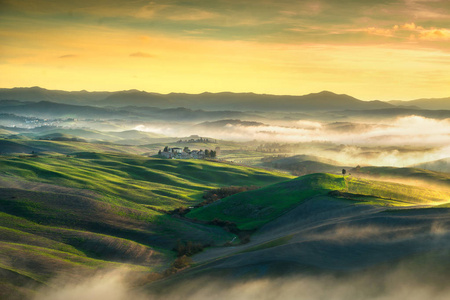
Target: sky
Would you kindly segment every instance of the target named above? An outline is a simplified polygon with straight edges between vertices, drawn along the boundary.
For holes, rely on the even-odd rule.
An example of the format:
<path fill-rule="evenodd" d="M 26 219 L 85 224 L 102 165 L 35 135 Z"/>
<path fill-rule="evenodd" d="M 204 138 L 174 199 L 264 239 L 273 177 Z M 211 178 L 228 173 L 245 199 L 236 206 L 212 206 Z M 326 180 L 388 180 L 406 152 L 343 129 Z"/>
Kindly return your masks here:
<path fill-rule="evenodd" d="M 135 89 L 161 93 L 179 92 L 194 93 L 227 91 L 299 95 L 325 90 L 348 94 L 363 100 L 384 100 L 450 97 L 450 1 L 446 0 L 295 0 L 216 0 L 179 1 L 103 0 L 54 1 L 50 0 L 0 0 L 0 88 L 39 86 L 50 89 L 104 91 Z"/>

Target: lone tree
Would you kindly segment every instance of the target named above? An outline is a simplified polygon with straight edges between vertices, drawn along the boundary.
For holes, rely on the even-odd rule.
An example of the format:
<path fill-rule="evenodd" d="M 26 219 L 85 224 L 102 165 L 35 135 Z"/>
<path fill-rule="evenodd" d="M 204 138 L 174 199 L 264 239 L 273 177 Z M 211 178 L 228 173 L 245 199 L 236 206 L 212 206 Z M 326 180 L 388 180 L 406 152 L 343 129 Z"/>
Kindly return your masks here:
<path fill-rule="evenodd" d="M 346 172 L 346 170 L 344 169 L 342 169 L 342 175 L 345 176 Z"/>

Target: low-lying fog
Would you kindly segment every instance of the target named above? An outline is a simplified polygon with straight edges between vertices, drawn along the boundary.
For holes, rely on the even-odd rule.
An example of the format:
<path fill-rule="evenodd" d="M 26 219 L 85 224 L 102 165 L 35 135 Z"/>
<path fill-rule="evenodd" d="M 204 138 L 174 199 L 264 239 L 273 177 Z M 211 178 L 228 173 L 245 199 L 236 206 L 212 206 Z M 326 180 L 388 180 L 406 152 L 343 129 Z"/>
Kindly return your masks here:
<path fill-rule="evenodd" d="M 281 278 L 270 278 L 240 281 L 236 280 L 230 281 L 213 278 L 191 278 L 187 281 L 180 283 L 174 288 L 169 288 L 158 293 L 153 292 L 151 288 L 131 288 L 133 280 L 123 269 L 100 274 L 77 283 L 57 280 L 53 282 L 54 288 L 42 289 L 33 300 L 56 300 L 60 299 L 71 300 L 95 300 L 99 299 L 118 300 L 132 299 L 139 300 L 197 300 L 210 299 L 223 300 L 230 299 L 243 300 L 256 299 L 265 300 L 280 299 L 287 300 L 291 299 L 300 300 L 396 300 L 400 299 L 419 300 L 429 299 L 438 300 L 447 300 L 450 294 L 450 289 L 446 280 L 433 272 L 429 267 L 420 271 L 417 269 L 413 270 L 408 266 L 404 265 L 393 268 L 361 273 L 357 275 L 339 277 L 331 275 L 309 276 L 304 275 Z"/>
<path fill-rule="evenodd" d="M 445 158 L 450 156 L 450 119 L 439 120 L 416 116 L 409 116 L 376 122 L 372 120 L 366 123 L 358 122 L 333 122 L 294 120 L 296 121 L 273 121 L 257 122 L 234 120 L 224 120 L 192 124 L 174 123 L 153 125 L 142 123 L 133 128 L 137 130 L 179 137 L 194 135 L 213 137 L 217 139 L 245 142 L 252 141 L 286 143 L 299 143 L 320 142 L 325 144 L 321 149 L 313 148 L 300 148 L 294 151 L 298 153 L 318 155 L 336 160 L 345 164 L 361 164 L 403 166 Z M 339 147 L 327 147 L 326 143 L 339 145 Z"/>

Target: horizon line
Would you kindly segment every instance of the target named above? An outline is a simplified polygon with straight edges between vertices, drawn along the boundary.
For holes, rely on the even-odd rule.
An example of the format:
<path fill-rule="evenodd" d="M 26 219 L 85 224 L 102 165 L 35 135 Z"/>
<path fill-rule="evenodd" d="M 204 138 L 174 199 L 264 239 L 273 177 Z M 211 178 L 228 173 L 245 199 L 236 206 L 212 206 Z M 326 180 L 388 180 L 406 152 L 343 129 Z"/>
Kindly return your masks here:
<path fill-rule="evenodd" d="M 383 102 L 398 101 L 407 102 L 416 100 L 441 99 L 446 99 L 450 97 L 428 98 L 417 98 L 405 100 L 395 99 L 384 100 L 376 99 L 372 99 L 366 100 L 358 98 L 346 93 L 337 93 L 332 91 L 326 90 L 322 90 L 318 92 L 312 92 L 305 94 L 275 94 L 269 93 L 245 92 L 234 92 L 230 91 L 212 92 L 206 91 L 198 93 L 178 92 L 171 92 L 167 93 L 155 92 L 144 90 L 140 90 L 135 88 L 124 90 L 88 90 L 84 89 L 78 90 L 51 89 L 39 86 L 17 86 L 13 87 L 0 87 L 1 90 L 10 89 L 8 90 L 17 89 L 31 89 L 36 88 L 49 91 L 76 92 L 99 93 L 114 93 L 134 91 L 147 93 L 150 94 L 168 95 L 173 94 L 198 95 L 207 94 L 223 94 L 227 93 L 232 94 L 249 94 L 265 96 L 297 97 L 310 95 L 314 94 L 329 93 L 340 96 L 346 96 L 351 97 L 357 100 L 368 102 L 373 101 L 379 101 Z"/>

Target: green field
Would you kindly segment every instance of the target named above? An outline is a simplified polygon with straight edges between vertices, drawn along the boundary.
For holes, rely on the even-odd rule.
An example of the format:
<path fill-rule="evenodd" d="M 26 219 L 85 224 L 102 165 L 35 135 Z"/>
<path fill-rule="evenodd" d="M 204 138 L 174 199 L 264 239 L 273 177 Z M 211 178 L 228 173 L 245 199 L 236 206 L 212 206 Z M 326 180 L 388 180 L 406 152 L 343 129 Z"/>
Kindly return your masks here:
<path fill-rule="evenodd" d="M 138 271 L 160 271 L 168 267 L 175 255 L 172 249 L 178 240 L 189 241 L 206 245 L 222 245 L 235 236 L 219 227 L 195 223 L 172 217 L 162 212 L 182 206 L 190 206 L 201 202 L 204 191 L 223 186 L 268 185 L 291 178 L 286 174 L 228 164 L 197 160 L 168 160 L 125 154 L 81 152 L 69 155 L 41 156 L 0 156 L 0 280 L 5 283 L 5 291 L 21 291 L 23 284 L 43 284 L 58 273 L 73 270 L 85 272 L 122 265 L 131 266 Z"/>
<path fill-rule="evenodd" d="M 316 173 L 266 187 L 258 190 L 241 193 L 228 197 L 210 205 L 194 210 L 187 214 L 187 217 L 208 221 L 216 218 L 236 223 L 239 229 L 250 230 L 256 229 L 278 217 L 306 200 L 322 195 L 326 195 L 331 191 L 340 191 L 348 194 L 336 198 L 347 198 L 356 204 L 364 204 L 388 206 L 438 205 L 447 202 L 450 198 L 450 193 L 442 190 L 418 187 L 409 185 L 349 177 L 320 173 Z"/>
<path fill-rule="evenodd" d="M 449 191 L 434 187 L 447 184 L 447 174 L 415 169 L 377 168 L 362 168 L 358 174 L 346 176 L 318 173 L 295 178 L 285 173 L 227 163 L 202 160 L 169 160 L 133 154 L 142 152 L 143 147 L 95 144 L 69 141 L 3 140 L 3 145 L 14 148 L 26 147 L 25 155 L 0 155 L 0 270 L 1 298 L 16 294 L 29 299 L 37 287 L 48 284 L 53 277 L 62 274 L 81 277 L 98 270 L 125 267 L 137 273 L 161 272 L 169 268 L 176 257 L 174 247 L 180 242 L 190 242 L 205 246 L 206 252 L 234 248 L 222 246 L 239 239 L 225 227 L 208 225 L 208 221 L 218 219 L 235 223 L 240 230 L 253 231 L 272 221 L 277 220 L 307 201 L 321 201 L 326 198 L 333 203 L 346 203 L 351 206 L 366 205 L 387 210 L 411 207 L 448 207 Z M 200 208 L 192 209 L 185 217 L 171 216 L 168 211 L 182 207 L 191 207 L 203 201 L 205 191 L 230 186 L 258 186 L 262 188 L 236 194 Z M 289 235 L 265 240 L 246 249 L 243 253 L 273 249 L 296 241 Z M 418 186 L 400 183 L 413 178 L 434 184 Z M 28 154 L 34 149 L 40 149 L 37 156 Z M 399 181 L 392 182 L 388 179 L 395 178 Z"/>

